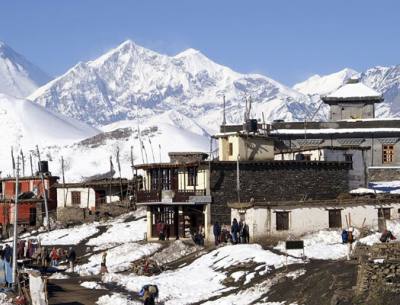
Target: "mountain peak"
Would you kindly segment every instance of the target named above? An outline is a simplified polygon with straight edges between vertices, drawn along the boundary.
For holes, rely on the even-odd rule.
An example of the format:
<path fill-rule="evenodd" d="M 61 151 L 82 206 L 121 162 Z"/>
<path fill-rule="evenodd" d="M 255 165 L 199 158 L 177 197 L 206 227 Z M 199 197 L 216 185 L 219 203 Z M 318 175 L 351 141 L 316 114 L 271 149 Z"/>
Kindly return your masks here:
<path fill-rule="evenodd" d="M 200 51 L 192 48 L 189 48 L 179 53 L 174 57 L 176 58 L 180 58 L 187 57 L 195 55 L 200 55 L 204 56 Z"/>
<path fill-rule="evenodd" d="M 306 80 L 300 83 L 294 85 L 292 88 L 304 94 L 313 95 L 324 95 L 328 94 L 337 89 L 341 86 L 350 78 L 355 75 L 359 74 L 358 72 L 350 68 L 345 68 L 337 72 L 327 75 L 321 76 L 317 74 L 310 77 Z"/>
<path fill-rule="evenodd" d="M 31 93 L 41 85 L 42 85 L 49 81 L 49 77 L 42 71 L 5 43 L 0 40 L 0 92 L 13 96 L 20 97 L 24 97 Z"/>

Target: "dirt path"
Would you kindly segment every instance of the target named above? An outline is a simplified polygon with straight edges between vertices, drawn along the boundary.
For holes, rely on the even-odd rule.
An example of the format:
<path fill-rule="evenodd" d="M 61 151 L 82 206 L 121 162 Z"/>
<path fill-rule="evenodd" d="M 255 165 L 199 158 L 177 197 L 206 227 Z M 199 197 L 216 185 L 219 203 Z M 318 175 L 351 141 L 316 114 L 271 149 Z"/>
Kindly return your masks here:
<path fill-rule="evenodd" d="M 94 305 L 100 297 L 109 293 L 109 290 L 90 289 L 80 286 L 80 283 L 84 281 L 97 281 L 97 278 L 90 277 L 72 277 L 68 279 L 56 280 L 48 280 L 48 295 L 49 305 Z"/>

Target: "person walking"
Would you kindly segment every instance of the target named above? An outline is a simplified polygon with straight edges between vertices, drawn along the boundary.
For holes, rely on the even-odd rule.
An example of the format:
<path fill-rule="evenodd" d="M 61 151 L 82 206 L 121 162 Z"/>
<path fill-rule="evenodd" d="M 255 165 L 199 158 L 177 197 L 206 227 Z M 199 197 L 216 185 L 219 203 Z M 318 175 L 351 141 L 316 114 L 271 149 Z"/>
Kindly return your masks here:
<path fill-rule="evenodd" d="M 221 240 L 221 227 L 218 221 L 217 220 L 214 224 L 213 228 L 213 232 L 215 241 L 215 246 L 218 246 L 220 244 Z"/>
<path fill-rule="evenodd" d="M 68 255 L 67 256 L 67 260 L 68 260 L 71 271 L 72 272 L 74 272 L 74 270 L 76 259 L 76 254 L 75 250 L 71 247 L 69 247 Z"/>

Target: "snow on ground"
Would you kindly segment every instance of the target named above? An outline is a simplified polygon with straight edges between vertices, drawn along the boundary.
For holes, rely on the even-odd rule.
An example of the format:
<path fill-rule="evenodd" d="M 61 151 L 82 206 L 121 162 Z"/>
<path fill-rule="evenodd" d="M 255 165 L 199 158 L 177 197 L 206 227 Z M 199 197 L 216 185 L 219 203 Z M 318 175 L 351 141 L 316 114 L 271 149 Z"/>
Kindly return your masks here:
<path fill-rule="evenodd" d="M 141 219 L 128 222 L 113 222 L 106 232 L 97 237 L 90 239 L 87 244 L 89 246 L 96 246 L 104 248 L 105 247 L 110 247 L 117 244 L 133 242 L 145 239 L 144 238 L 144 234 L 146 231 L 146 218 Z"/>
<path fill-rule="evenodd" d="M 391 231 L 394 236 L 399 240 L 400 238 L 400 220 L 386 220 L 386 224 L 387 230 Z M 376 243 L 380 243 L 380 238 L 382 233 L 378 232 L 377 232 L 360 239 L 359 242 L 368 245 L 372 245 Z"/>
<path fill-rule="evenodd" d="M 11 299 L 4 293 L 0 293 L 0 305 L 13 305 L 13 303 Z"/>
<path fill-rule="evenodd" d="M 52 231 L 39 234 L 37 238 L 41 243 L 41 244 L 45 246 L 60 245 L 75 245 L 87 238 L 95 234 L 99 231 L 97 227 L 99 225 L 98 221 L 93 223 L 85 224 L 77 226 L 70 228 L 60 229 Z"/>
<path fill-rule="evenodd" d="M 80 284 L 81 286 L 89 289 L 100 289 L 102 290 L 107 289 L 105 287 L 98 283 L 94 281 L 85 281 Z"/>
<path fill-rule="evenodd" d="M 66 279 L 70 278 L 67 274 L 59 273 L 61 272 L 58 272 L 54 273 L 50 276 L 47 278 L 55 280 Z"/>
<path fill-rule="evenodd" d="M 203 248 L 195 245 L 189 245 L 185 243 L 180 240 L 177 240 L 172 243 L 166 248 L 161 251 L 154 254 L 152 258 L 157 262 L 157 263 L 162 265 L 176 260 L 202 249 Z"/>
<path fill-rule="evenodd" d="M 98 305 L 111 305 L 109 304 L 118 305 L 140 305 L 143 303 L 131 300 L 128 300 L 127 297 L 121 294 L 117 293 L 114 294 L 110 295 L 105 295 L 99 298 L 97 302 L 95 303 Z"/>
<path fill-rule="evenodd" d="M 234 294 L 230 294 L 221 298 L 203 303 L 205 305 L 224 305 L 251 304 L 255 301 L 259 299 L 267 293 L 272 284 L 270 279 L 259 284 L 257 284 L 247 289 L 239 291 L 239 292 Z"/>
<path fill-rule="evenodd" d="M 304 253 L 307 258 L 320 259 L 339 259 L 345 257 L 347 254 L 348 249 L 346 244 L 342 244 L 341 237 L 341 231 L 337 230 L 322 230 L 307 235 L 302 238 L 304 241 Z M 303 251 L 301 250 L 288 250 L 287 253 L 294 256 L 299 257 L 302 255 Z M 285 242 L 281 240 L 275 248 L 283 252 L 286 252 L 285 247 Z"/>
<path fill-rule="evenodd" d="M 132 262 L 141 258 L 152 254 L 162 247 L 157 243 L 148 243 L 143 245 L 135 243 L 126 243 L 108 250 L 107 251 L 107 256 L 106 265 L 109 273 L 119 272 L 128 270 Z M 81 276 L 90 275 L 96 275 L 100 273 L 100 266 L 102 258 L 102 253 L 91 255 L 87 264 L 79 265 L 75 268 L 75 272 L 79 273 Z"/>
<path fill-rule="evenodd" d="M 247 263 L 251 262 L 264 264 L 269 271 L 272 267 L 279 268 L 285 264 L 286 256 L 275 254 L 267 250 L 263 250 L 260 245 L 252 244 L 244 244 L 242 245 L 233 245 L 222 247 L 202 256 L 187 266 L 171 271 L 167 271 L 155 276 L 148 277 L 142 276 L 110 273 L 103 276 L 104 282 L 115 282 L 126 287 L 129 290 L 137 292 L 146 284 L 152 283 L 157 285 L 160 290 L 160 300 L 167 305 L 173 305 L 187 304 L 204 300 L 220 295 L 223 290 L 228 288 L 221 282 L 227 277 L 226 271 L 229 267 L 236 266 L 242 263 Z M 301 261 L 292 258 L 288 258 L 288 264 L 296 263 Z"/>

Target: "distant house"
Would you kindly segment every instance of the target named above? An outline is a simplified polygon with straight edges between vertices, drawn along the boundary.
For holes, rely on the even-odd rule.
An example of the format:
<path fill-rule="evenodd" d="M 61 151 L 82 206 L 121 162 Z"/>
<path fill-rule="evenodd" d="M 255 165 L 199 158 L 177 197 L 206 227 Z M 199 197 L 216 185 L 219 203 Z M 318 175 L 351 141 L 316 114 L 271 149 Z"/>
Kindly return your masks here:
<path fill-rule="evenodd" d="M 45 189 L 48 203 L 49 216 L 54 218 L 56 217 L 55 213 L 57 206 L 57 194 L 55 186 L 59 178 L 59 177 L 51 175 L 46 165 L 46 169 L 43 174 L 44 178 L 44 186 L 42 183 L 41 178 L 38 173 L 34 176 L 19 177 L 18 212 L 18 223 L 22 225 L 31 226 L 38 226 L 42 225 L 45 214 L 44 199 Z M 0 179 L 0 223 L 5 231 L 9 224 L 13 223 L 13 213 L 16 194 L 16 179 L 13 177 Z"/>
<path fill-rule="evenodd" d="M 126 208 L 133 199 L 134 192 L 133 187 L 134 183 L 126 179 L 110 178 L 74 183 L 60 183 L 55 186 L 57 190 L 57 219 L 64 222 L 73 221 L 80 221 L 89 220 L 92 213 L 104 211 L 106 206 L 111 206 L 110 209 L 118 210 L 118 206 L 122 206 Z"/>

